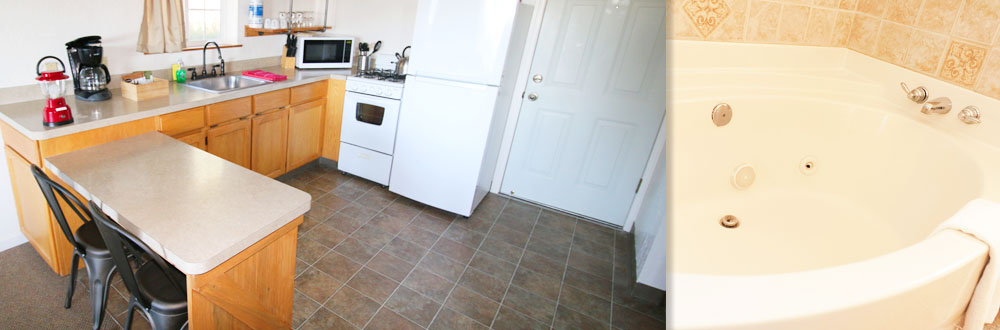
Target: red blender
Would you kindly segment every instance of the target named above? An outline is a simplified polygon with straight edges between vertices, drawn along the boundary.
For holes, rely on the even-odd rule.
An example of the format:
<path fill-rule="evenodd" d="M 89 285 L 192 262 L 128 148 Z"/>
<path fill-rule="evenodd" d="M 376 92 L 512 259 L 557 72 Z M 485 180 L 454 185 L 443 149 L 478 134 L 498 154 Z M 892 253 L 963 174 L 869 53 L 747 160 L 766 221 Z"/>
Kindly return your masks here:
<path fill-rule="evenodd" d="M 72 113 L 63 96 L 67 92 L 66 87 L 66 82 L 69 77 L 65 73 L 65 67 L 62 61 L 56 57 L 52 56 L 45 56 L 40 60 L 36 66 L 36 79 L 39 83 L 43 96 L 47 98 L 46 105 L 43 112 L 43 125 L 53 127 L 68 124 L 73 122 Z M 41 72 L 40 68 L 47 59 L 53 59 L 59 63 L 59 71 L 49 70 Z"/>

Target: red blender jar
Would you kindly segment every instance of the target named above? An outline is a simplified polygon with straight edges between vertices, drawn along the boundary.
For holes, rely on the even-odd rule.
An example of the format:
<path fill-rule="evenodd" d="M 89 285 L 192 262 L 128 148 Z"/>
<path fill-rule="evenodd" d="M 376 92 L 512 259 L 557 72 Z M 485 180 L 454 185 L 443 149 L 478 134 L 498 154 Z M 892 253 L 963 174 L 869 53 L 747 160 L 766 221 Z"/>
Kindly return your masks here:
<path fill-rule="evenodd" d="M 43 112 L 43 125 L 53 127 L 68 124 L 73 122 L 72 114 L 70 108 L 63 97 L 67 92 L 66 83 L 69 77 L 65 73 L 65 67 L 62 61 L 53 56 L 45 56 L 40 60 L 36 66 L 36 79 L 39 83 L 43 96 L 47 98 L 47 102 Z M 58 62 L 59 71 L 49 70 L 41 72 L 40 68 L 47 59 L 53 59 Z"/>

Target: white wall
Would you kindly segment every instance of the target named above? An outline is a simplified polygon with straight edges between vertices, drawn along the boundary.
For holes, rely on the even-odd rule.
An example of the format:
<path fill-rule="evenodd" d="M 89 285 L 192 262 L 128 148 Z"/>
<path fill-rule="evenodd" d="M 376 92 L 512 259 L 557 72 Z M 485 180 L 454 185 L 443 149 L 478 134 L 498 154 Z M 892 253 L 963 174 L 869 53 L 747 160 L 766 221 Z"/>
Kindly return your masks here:
<path fill-rule="evenodd" d="M 135 51 L 143 9 L 143 1 L 98 0 L 78 1 L 30 0 L 26 1 L 3 1 L 3 11 L 8 13 L 0 23 L 0 44 L 8 47 L 0 64 L 0 88 L 33 84 L 35 75 L 35 65 L 42 56 L 54 55 L 66 62 L 65 43 L 82 36 L 98 35 L 102 38 L 107 65 L 112 75 L 141 70 L 158 70 L 167 69 L 181 56 L 187 66 L 203 63 L 201 51 L 190 51 L 181 53 L 146 55 Z M 247 0 L 238 0 L 239 18 L 241 24 L 239 41 L 244 47 L 223 49 L 224 58 L 228 61 L 279 56 L 284 42 L 284 36 L 271 36 L 247 38 L 242 37 L 242 26 L 246 19 L 243 8 L 247 6 Z"/>
<path fill-rule="evenodd" d="M 375 41 L 382 40 L 382 47 L 379 53 L 390 54 L 401 52 L 403 48 L 411 44 L 417 4 L 417 0 L 330 0 L 329 11 L 329 25 L 333 28 L 328 33 L 357 37 L 357 42 L 367 42 L 374 46 Z M 326 0 L 316 0 L 317 20 L 321 22 L 322 18 L 321 12 Z"/>
<path fill-rule="evenodd" d="M 658 153 L 657 160 L 641 205 L 634 223 L 635 249 L 637 281 L 665 291 L 666 257 L 665 231 L 666 215 L 666 148 L 661 148 Z"/>

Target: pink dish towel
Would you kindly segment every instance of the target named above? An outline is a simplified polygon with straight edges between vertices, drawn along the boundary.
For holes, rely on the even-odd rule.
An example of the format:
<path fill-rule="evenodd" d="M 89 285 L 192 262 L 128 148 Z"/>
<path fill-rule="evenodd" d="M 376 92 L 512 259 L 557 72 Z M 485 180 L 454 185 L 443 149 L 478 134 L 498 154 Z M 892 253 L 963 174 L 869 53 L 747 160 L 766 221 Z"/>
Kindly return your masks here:
<path fill-rule="evenodd" d="M 261 70 L 253 70 L 251 71 L 242 71 L 242 75 L 255 78 L 262 79 L 270 81 L 282 81 L 287 79 L 287 76 L 273 73 Z"/>

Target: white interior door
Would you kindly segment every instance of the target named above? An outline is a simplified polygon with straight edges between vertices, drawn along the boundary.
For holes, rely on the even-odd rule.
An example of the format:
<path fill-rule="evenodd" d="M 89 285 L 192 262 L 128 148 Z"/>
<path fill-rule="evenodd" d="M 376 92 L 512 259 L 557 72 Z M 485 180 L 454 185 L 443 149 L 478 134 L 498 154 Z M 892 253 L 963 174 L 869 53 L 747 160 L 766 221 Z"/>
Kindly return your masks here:
<path fill-rule="evenodd" d="M 543 19 L 527 85 L 500 192 L 622 226 L 624 222 L 665 112 L 665 2 L 661 0 L 549 0 Z"/>

